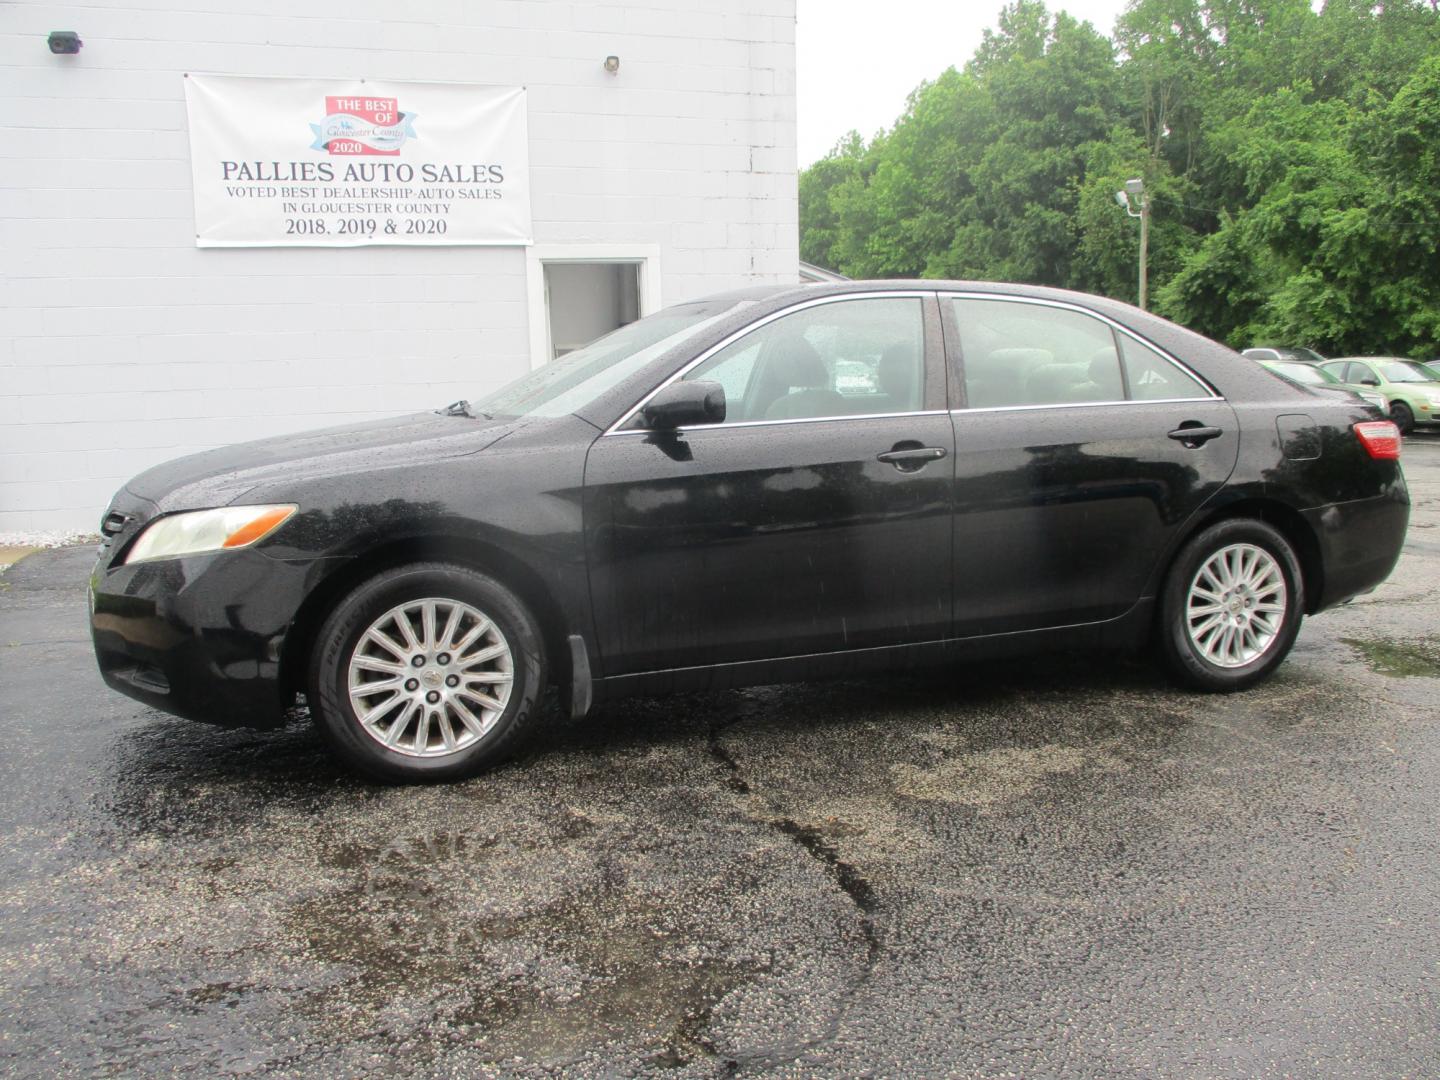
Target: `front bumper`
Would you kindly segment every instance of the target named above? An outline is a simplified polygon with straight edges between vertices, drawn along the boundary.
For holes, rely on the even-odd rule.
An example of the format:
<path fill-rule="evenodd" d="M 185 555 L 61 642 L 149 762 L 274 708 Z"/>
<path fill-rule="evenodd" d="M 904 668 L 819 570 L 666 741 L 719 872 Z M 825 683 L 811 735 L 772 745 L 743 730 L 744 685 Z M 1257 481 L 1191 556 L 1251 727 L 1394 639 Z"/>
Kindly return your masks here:
<path fill-rule="evenodd" d="M 127 565 L 113 565 L 115 548 L 106 543 L 91 577 L 90 623 L 100 674 L 109 686 L 144 703 L 187 718 L 223 726 L 272 727 L 281 723 L 290 701 L 282 688 L 280 667 L 285 638 L 303 600 L 332 560 L 282 561 L 248 549 Z"/>
<path fill-rule="evenodd" d="M 1403 397 L 1394 399 L 1406 405 L 1410 410 L 1416 426 L 1429 426 L 1440 424 L 1440 406 L 1425 400 L 1413 398 L 1408 399 Z"/>

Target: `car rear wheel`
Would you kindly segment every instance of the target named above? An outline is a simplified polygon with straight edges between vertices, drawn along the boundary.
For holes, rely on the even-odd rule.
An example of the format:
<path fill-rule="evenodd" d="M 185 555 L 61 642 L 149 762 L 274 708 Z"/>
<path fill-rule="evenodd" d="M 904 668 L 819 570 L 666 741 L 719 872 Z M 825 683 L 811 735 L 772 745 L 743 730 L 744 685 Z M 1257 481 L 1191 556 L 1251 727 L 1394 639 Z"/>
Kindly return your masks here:
<path fill-rule="evenodd" d="M 1177 557 L 1166 582 L 1161 601 L 1161 652 L 1171 672 L 1183 683 L 1210 691 L 1235 691 L 1251 686 L 1269 676 L 1288 654 L 1299 631 L 1304 609 L 1303 578 L 1293 548 L 1280 532 L 1262 521 L 1233 518 L 1208 527 L 1188 542 Z"/>
<path fill-rule="evenodd" d="M 309 697 L 317 723 L 346 763 L 369 776 L 389 781 L 450 780 L 472 775 L 513 751 L 533 725 L 545 682 L 546 661 L 540 628 L 519 598 L 493 578 L 466 568 L 426 562 L 388 570 L 364 582 L 340 601 L 322 626 L 313 655 Z"/>
<path fill-rule="evenodd" d="M 1413 433 L 1415 424 L 1413 411 L 1405 402 L 1396 401 L 1391 403 L 1390 416 L 1403 435 Z"/>

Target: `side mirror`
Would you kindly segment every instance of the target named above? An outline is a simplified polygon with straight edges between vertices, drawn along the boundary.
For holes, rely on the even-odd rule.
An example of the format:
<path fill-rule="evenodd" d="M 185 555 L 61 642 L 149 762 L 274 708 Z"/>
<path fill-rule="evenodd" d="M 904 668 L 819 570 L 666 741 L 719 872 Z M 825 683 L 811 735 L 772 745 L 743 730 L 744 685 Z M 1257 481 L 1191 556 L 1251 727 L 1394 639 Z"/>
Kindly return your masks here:
<path fill-rule="evenodd" d="M 671 431 L 684 426 L 722 423 L 726 415 L 725 389 L 718 382 L 703 380 L 679 380 L 661 389 L 641 409 L 646 428 L 656 431 Z"/>
<path fill-rule="evenodd" d="M 1375 387 L 1380 385 L 1379 381 L 1375 378 L 1371 376 L 1366 376 L 1361 379 L 1359 384 L 1362 385 Z"/>

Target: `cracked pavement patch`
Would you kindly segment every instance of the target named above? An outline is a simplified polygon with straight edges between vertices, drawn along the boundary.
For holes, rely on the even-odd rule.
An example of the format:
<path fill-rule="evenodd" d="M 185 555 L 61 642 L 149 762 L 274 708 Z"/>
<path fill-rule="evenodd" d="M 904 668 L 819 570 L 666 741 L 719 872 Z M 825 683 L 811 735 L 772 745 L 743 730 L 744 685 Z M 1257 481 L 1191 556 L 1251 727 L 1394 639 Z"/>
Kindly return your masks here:
<path fill-rule="evenodd" d="M 1440 566 L 1440 438 L 1406 442 L 1415 526 L 1397 574 L 1371 596 L 1306 623 L 1295 652 L 1273 681 L 1247 694 L 1214 698 L 1177 691 L 1141 661 L 1061 657 L 927 674 L 617 703 L 576 724 L 562 721 L 525 757 L 464 785 L 400 789 L 372 786 L 340 772 L 303 719 L 275 733 L 226 732 L 165 717 L 102 688 L 83 623 L 89 548 L 40 551 L 7 570 L 0 599 L 0 702 L 11 733 L 0 752 L 0 1059 L 4 1075 L 556 1076 L 978 1076 L 1361 1077 L 1434 1075 L 1440 1067 L 1440 732 L 1433 583 Z"/>

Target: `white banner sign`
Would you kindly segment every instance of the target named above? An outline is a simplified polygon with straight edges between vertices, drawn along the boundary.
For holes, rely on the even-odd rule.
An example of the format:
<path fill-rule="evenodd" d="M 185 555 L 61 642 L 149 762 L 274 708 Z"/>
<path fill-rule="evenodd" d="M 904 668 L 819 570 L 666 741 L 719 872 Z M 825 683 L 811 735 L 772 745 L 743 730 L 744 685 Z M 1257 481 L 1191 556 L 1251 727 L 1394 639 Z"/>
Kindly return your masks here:
<path fill-rule="evenodd" d="M 525 245 L 532 242 L 525 89 L 456 84 L 372 82 L 188 75 L 186 89 L 198 247 L 341 246 L 412 244 Z"/>

